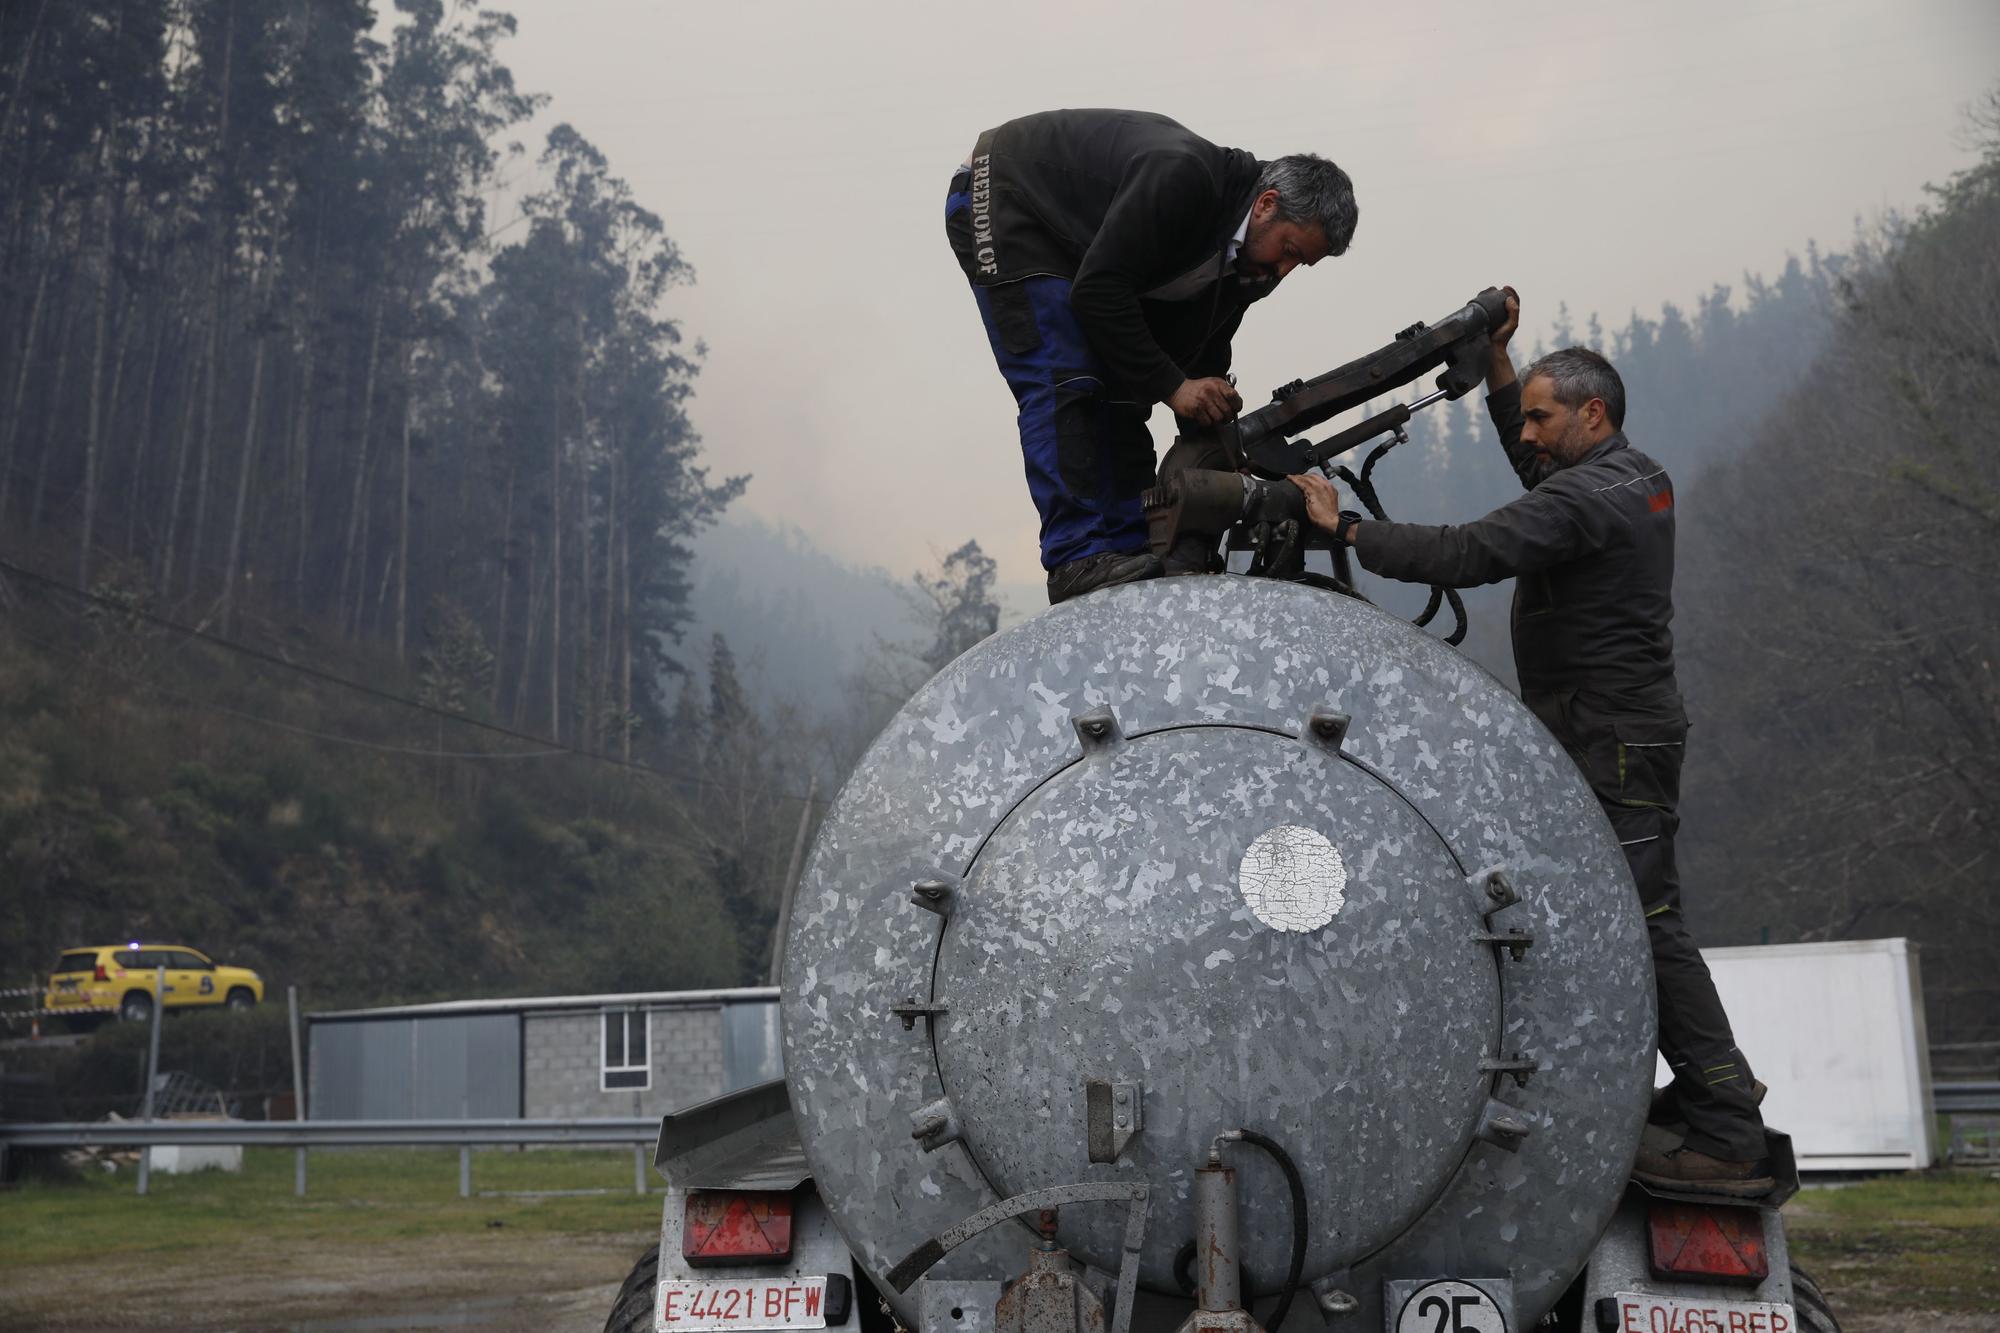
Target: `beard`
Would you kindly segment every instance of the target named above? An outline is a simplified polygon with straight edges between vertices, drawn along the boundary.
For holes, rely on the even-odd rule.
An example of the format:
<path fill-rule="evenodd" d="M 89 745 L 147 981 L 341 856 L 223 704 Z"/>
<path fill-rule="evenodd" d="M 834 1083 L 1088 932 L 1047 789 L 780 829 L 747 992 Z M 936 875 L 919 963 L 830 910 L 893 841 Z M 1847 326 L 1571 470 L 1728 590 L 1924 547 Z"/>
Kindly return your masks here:
<path fill-rule="evenodd" d="M 1558 463 L 1565 466 L 1573 464 L 1582 458 L 1593 446 L 1589 430 L 1579 414 L 1572 412 L 1565 424 L 1563 432 L 1550 452 Z"/>

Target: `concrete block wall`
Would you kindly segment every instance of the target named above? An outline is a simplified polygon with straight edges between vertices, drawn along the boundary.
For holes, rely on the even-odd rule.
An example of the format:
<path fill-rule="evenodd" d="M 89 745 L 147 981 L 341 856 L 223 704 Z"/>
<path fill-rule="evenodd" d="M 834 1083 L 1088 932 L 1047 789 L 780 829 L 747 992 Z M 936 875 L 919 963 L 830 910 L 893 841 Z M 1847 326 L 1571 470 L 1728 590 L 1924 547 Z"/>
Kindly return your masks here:
<path fill-rule="evenodd" d="M 529 1013 L 523 1016 L 525 1118 L 636 1116 L 660 1114 L 720 1095 L 725 1085 L 721 1009 L 716 1006 L 673 1006 L 650 1010 L 651 1085 L 647 1088 L 602 1090 L 602 1010 L 587 1010 Z"/>

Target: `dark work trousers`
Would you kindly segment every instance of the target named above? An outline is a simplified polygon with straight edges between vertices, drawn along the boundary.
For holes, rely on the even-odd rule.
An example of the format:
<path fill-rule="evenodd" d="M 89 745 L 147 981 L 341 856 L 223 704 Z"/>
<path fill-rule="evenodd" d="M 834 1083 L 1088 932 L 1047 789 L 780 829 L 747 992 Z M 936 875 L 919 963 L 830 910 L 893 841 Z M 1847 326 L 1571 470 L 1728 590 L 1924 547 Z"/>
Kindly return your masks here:
<path fill-rule="evenodd" d="M 1042 275 L 995 286 L 971 285 L 998 366 L 1018 404 L 1017 421 L 1030 493 L 1040 516 L 1040 548 L 1045 569 L 1106 552 L 1127 553 L 1148 550 L 1148 533 L 1140 497 L 1156 476 L 1153 443 L 1145 424 L 1150 404 L 1119 400 L 1107 393 L 1102 367 L 1070 307 L 1070 281 Z M 969 281 L 975 270 L 968 173 L 954 175 L 946 205 L 947 234 Z"/>
<path fill-rule="evenodd" d="M 1708 969 L 1684 923 L 1674 851 L 1680 778 L 1687 730 L 1677 697 L 1667 695 L 1655 709 L 1613 710 L 1575 691 L 1524 695 L 1524 700 L 1550 729 L 1588 779 L 1625 851 L 1646 917 L 1656 977 L 1660 1049 L 1672 1071 L 1674 1101 L 1688 1128 L 1688 1147 L 1725 1160 L 1750 1160 L 1766 1156 L 1762 1122 L 1752 1094 L 1753 1075 L 1734 1038 Z"/>

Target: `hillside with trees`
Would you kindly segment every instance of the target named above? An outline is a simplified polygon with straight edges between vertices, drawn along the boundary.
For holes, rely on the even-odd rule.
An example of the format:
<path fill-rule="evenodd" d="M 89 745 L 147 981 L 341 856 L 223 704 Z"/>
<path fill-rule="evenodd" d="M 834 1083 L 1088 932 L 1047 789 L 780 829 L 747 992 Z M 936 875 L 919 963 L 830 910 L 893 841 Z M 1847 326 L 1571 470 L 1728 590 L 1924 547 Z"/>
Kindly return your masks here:
<path fill-rule="evenodd" d="M 1690 740 L 1685 868 L 1716 943 L 1910 936 L 1921 943 L 1930 1031 L 1935 1041 L 2000 1040 L 2000 911 L 1988 883 L 2000 851 L 1992 794 L 2000 784 L 2000 471 L 2000 90 L 1971 119 L 1981 158 L 1849 265 L 1835 288 L 1830 338 L 1804 377 L 1745 437 L 1745 446 L 1702 473 L 1694 503 L 1681 511 L 1682 662 L 1696 724 Z"/>
<path fill-rule="evenodd" d="M 761 980 L 788 850 L 880 722 L 931 672 L 997 625 L 994 561 L 969 542 L 909 579 L 840 566 L 795 534 L 722 519 L 749 479 L 712 475 L 688 414 L 704 348 L 672 313 L 693 266 L 600 150 L 560 121 L 531 149 L 513 141 L 545 107 L 505 66 L 510 18 L 439 0 L 230 0 L 20 0 L 0 7 L 0 954 L 1 986 L 21 985 L 66 945 L 151 934 L 201 945 L 329 1002 L 572 989 L 668 988 Z M 1979 165 L 1837 255 L 1809 246 L 1781 271 L 1616 321 L 1529 309 L 1547 347 L 1579 341 L 1605 348 L 1627 378 L 1631 436 L 1677 475 L 1682 663 L 1694 728 L 1682 843 L 1693 918 L 1710 944 L 1907 934 L 1924 942 L 1933 1034 L 1995 1036 L 2000 925 L 1982 884 L 1993 854 L 1995 565 L 2000 109 L 1987 105 Z M 1423 414 L 1377 479 L 1395 517 L 1444 523 L 1482 514 L 1518 493 L 1474 398 Z M 1504 587 L 1470 594 L 1472 656 L 1510 678 Z M 1422 593 L 1371 581 L 1366 591 L 1408 614 Z"/>
<path fill-rule="evenodd" d="M 188 941 L 298 983 L 317 1001 L 575 989 L 662 988 L 761 981 L 787 850 L 861 740 L 746 686 L 722 632 L 687 642 L 696 542 L 748 481 L 710 477 L 686 412 L 702 353 L 670 313 L 692 267 L 599 151 L 562 123 L 532 153 L 509 140 L 543 105 L 503 63 L 511 19 L 442 0 L 397 0 L 387 25 L 367 0 L 33 0 L 0 8 L 0 729 L 0 927 L 8 985 L 23 984 L 65 945 L 141 935 Z M 838 670 L 879 684 L 913 659 L 885 637 L 881 663 L 856 655 Z M 860 602 L 896 606 L 892 580 L 856 574 Z"/>

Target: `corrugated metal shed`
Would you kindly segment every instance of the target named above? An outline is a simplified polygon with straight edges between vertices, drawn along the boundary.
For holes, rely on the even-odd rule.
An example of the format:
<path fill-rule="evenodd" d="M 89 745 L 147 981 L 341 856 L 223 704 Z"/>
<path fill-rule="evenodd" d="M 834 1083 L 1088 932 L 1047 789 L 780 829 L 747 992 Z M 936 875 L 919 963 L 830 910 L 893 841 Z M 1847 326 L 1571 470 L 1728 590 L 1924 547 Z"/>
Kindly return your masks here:
<path fill-rule="evenodd" d="M 521 1116 L 521 1039 L 519 1015 L 493 1013 L 410 1018 L 386 1018 L 374 1023 L 317 1025 L 311 1032 L 309 1116 L 324 1119 L 447 1119 Z"/>

